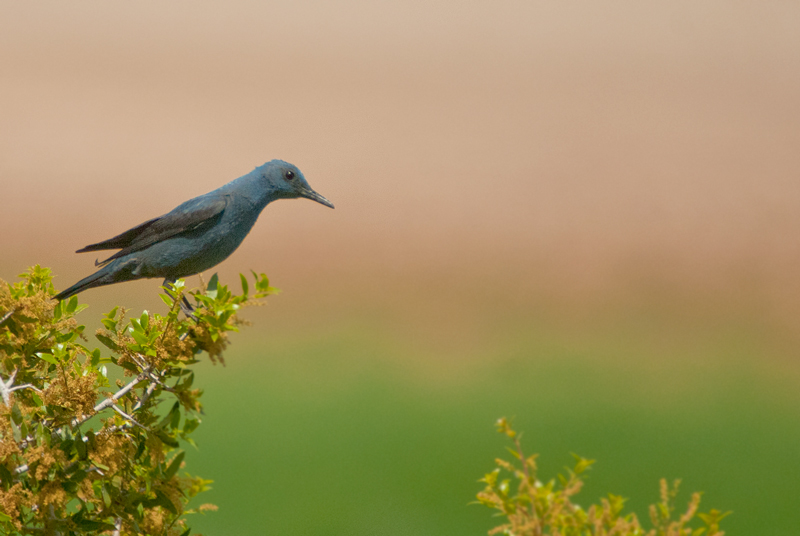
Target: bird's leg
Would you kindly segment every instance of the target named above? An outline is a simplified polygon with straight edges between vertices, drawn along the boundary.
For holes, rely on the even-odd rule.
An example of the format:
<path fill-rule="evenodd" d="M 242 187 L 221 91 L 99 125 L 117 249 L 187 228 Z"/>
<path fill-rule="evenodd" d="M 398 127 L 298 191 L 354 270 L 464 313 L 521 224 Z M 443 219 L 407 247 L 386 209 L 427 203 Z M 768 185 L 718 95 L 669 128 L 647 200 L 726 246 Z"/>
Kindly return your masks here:
<path fill-rule="evenodd" d="M 185 295 L 182 295 L 180 306 L 182 310 L 188 319 L 190 317 L 194 318 L 194 308 L 188 300 Z"/>
<path fill-rule="evenodd" d="M 173 300 L 174 301 L 176 297 L 170 289 L 171 285 L 174 285 L 175 281 L 174 279 L 169 278 L 165 278 L 162 284 L 162 287 L 165 288 L 165 291 Z"/>
<path fill-rule="evenodd" d="M 194 317 L 194 308 L 184 294 L 181 294 L 180 308 L 187 318 Z M 174 284 L 175 280 L 166 277 L 162 285 L 169 290 L 170 285 Z M 170 290 L 166 291 L 175 301 L 176 297 Z"/>

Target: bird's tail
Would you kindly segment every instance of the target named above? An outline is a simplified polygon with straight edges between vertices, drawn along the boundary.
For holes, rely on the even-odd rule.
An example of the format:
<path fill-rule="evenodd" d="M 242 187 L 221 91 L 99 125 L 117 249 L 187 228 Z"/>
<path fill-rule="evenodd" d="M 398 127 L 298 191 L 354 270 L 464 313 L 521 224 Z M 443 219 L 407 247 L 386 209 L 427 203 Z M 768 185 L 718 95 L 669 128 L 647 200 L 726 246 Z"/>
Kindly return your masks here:
<path fill-rule="evenodd" d="M 63 300 L 90 288 L 111 284 L 117 282 L 113 275 L 113 271 L 110 266 L 106 266 L 93 274 L 81 280 L 53 297 L 57 300 Z"/>

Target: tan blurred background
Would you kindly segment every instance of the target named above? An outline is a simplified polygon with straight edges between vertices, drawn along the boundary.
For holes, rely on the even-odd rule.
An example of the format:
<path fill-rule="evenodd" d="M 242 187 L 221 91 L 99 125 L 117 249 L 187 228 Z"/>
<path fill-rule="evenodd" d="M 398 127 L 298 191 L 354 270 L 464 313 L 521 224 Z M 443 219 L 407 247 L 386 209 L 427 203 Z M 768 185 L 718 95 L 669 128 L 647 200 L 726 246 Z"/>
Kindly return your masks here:
<path fill-rule="evenodd" d="M 276 284 L 297 297 L 323 299 L 343 288 L 350 300 L 394 300 L 412 287 L 466 293 L 473 284 L 498 297 L 525 302 L 545 294 L 579 303 L 651 299 L 652 293 L 725 303 L 744 301 L 775 320 L 796 324 L 799 305 L 800 155 L 800 6 L 794 3 L 667 2 L 663 3 L 407 2 L 352 2 L 333 3 L 187 2 L 121 4 L 93 2 L 4 4 L 0 18 L 0 175 L 3 237 L 2 276 L 7 279 L 34 262 L 54 267 L 61 289 L 92 269 L 92 258 L 71 251 L 122 231 L 277 157 L 298 164 L 313 186 L 337 204 L 335 213 L 303 201 L 271 205 L 244 245 L 220 270 L 231 274 L 252 268 L 269 272 Z M 87 293 L 86 301 L 152 288 L 153 281 Z"/>
<path fill-rule="evenodd" d="M 282 414 L 293 424 L 308 421 L 293 443 L 277 437 L 270 453 L 287 448 L 285 473 L 306 462 L 287 458 L 306 437 L 325 445 L 351 436 L 322 426 L 375 407 L 378 413 L 366 439 L 391 450 L 400 417 L 409 421 L 403 439 L 422 442 L 438 426 L 436 408 L 453 409 L 441 423 L 462 419 L 463 435 L 442 432 L 441 453 L 462 444 L 464 460 L 493 458 L 470 450 L 478 430 L 507 411 L 552 420 L 539 445 L 562 452 L 574 450 L 609 462 L 608 473 L 647 482 L 604 491 L 650 490 L 659 476 L 697 474 L 697 486 L 734 510 L 739 528 L 796 526 L 796 482 L 783 475 L 794 448 L 800 369 L 797 351 L 800 316 L 800 4 L 794 2 L 484 2 L 354 1 L 336 2 L 4 2 L 0 7 L 0 278 L 9 280 L 35 262 L 53 268 L 59 290 L 91 272 L 95 255 L 72 253 L 84 245 L 106 239 L 278 157 L 298 165 L 314 188 L 337 205 L 334 211 L 304 200 L 271 204 L 238 251 L 218 268 L 224 281 L 252 268 L 267 273 L 283 293 L 251 316 L 258 327 L 236 337 L 242 362 L 209 377 L 230 389 L 210 389 L 220 421 L 209 420 L 204 459 L 226 466 L 207 470 L 218 482 L 219 526 L 244 523 L 256 472 L 217 438 L 245 429 L 231 419 L 244 377 L 271 394 L 290 384 L 282 404 L 268 399 L 258 415 Z M 160 311 L 156 280 L 88 290 L 83 321 L 97 327 L 100 314 L 117 303 Z M 327 534 L 328 510 L 320 509 L 320 531 L 299 532 L 291 494 L 276 488 L 259 508 L 297 533 Z M 385 380 L 420 408 L 389 419 L 372 387 Z M 452 469 L 464 492 L 453 499 L 454 519 L 463 518 L 478 470 Z M 420 485 L 399 465 L 397 484 L 409 483 L 407 498 L 451 481 L 439 475 Z M 514 395 L 509 378 L 541 386 L 554 401 L 543 409 L 534 389 L 504 406 Z M 568 361 L 563 377 L 524 368 L 548 359 Z M 409 373 L 435 387 L 433 403 L 407 384 Z M 761 508 L 752 507 L 750 488 L 772 489 Z M 588 420 L 603 428 L 580 447 Z M 661 410 L 674 412 L 673 429 L 658 420 Z M 379 359 L 403 364 L 385 369 L 368 368 Z M 410 523 L 430 518 L 404 507 Z M 341 449 L 364 462 L 357 443 Z M 472 391 L 441 387 L 463 379 Z M 309 416 L 304 403 L 331 410 Z M 591 408 L 604 408 L 605 420 L 591 417 Z M 366 487 L 364 501 L 384 496 Z M 229 456 L 242 465 L 232 477 Z M 582 375 L 578 388 L 563 380 Z M 281 373 L 282 359 L 297 367 Z"/>

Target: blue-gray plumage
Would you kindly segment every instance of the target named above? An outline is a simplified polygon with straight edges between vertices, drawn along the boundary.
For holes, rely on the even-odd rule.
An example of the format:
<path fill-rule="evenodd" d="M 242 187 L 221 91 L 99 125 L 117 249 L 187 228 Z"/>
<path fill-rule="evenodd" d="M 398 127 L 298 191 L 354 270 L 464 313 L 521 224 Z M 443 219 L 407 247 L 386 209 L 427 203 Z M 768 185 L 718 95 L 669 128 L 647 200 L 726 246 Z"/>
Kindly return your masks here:
<path fill-rule="evenodd" d="M 310 188 L 299 168 L 284 161 L 273 160 L 213 191 L 185 202 L 166 214 L 143 223 L 111 239 L 84 247 L 76 252 L 116 249 L 122 249 L 99 264 L 101 269 L 55 296 L 59 301 L 89 288 L 138 279 L 158 277 L 170 281 L 196 274 L 217 265 L 233 253 L 249 232 L 268 203 L 278 199 L 304 197 L 333 208 L 333 204 Z"/>

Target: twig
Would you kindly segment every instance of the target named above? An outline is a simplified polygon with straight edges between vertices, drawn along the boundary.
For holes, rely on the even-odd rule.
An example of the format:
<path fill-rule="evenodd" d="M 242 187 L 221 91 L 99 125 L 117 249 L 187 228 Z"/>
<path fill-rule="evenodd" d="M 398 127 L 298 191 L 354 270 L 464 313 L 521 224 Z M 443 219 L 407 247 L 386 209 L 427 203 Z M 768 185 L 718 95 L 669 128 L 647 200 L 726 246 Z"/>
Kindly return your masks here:
<path fill-rule="evenodd" d="M 99 468 L 95 466 L 94 466 L 87 469 L 86 470 L 87 473 L 97 472 L 100 476 L 105 476 L 105 473 Z"/>
<path fill-rule="evenodd" d="M 157 379 L 153 379 L 148 386 L 145 392 L 137 403 L 133 408 L 134 412 L 139 410 L 147 401 L 154 391 L 157 385 L 157 382 L 160 383 Z"/>
<path fill-rule="evenodd" d="M 144 357 L 139 354 L 132 354 L 131 356 L 139 367 L 143 370 L 147 368 L 147 362 L 144 358 Z"/>
<path fill-rule="evenodd" d="M 86 415 L 81 418 L 74 418 L 71 422 L 71 426 L 74 428 L 85 422 L 101 411 L 109 407 L 114 407 L 116 402 L 127 393 L 134 388 L 135 385 L 148 377 L 151 371 L 148 369 L 139 374 L 136 378 L 123 387 L 111 397 L 97 404 L 93 409 L 93 414 Z M 14 471 L 16 475 L 24 474 L 29 468 L 28 463 L 17 467 Z M 4 383 L 0 380 L 1 390 L 6 388 Z M 127 416 L 125 418 L 137 424 L 131 417 Z M 56 435 L 61 429 L 53 431 L 53 435 Z M 12 380 L 16 375 L 16 370 L 12 376 Z M 115 407 L 116 411 L 122 411 Z M 5 396 L 5 389 L 3 392 Z"/>
<path fill-rule="evenodd" d="M 151 372 L 150 375 L 151 380 L 162 388 L 162 390 L 172 393 L 176 393 L 176 390 L 174 388 L 170 387 L 161 380 L 160 375 L 156 375 Z"/>
<path fill-rule="evenodd" d="M 0 319 L 0 325 L 4 324 L 16 311 L 16 308 L 12 308 L 1 318 Z"/>
<path fill-rule="evenodd" d="M 79 418 L 81 419 L 76 418 L 72 420 L 71 424 L 73 428 L 88 420 L 96 414 L 105 409 L 113 405 L 122 397 L 134 388 L 136 384 L 137 384 L 148 377 L 150 373 L 150 367 L 140 373 L 136 378 L 123 387 L 112 396 L 97 404 L 93 409 L 93 414 Z"/>
<path fill-rule="evenodd" d="M 520 435 L 516 435 L 513 439 L 517 450 L 517 453 L 521 462 L 526 481 L 531 482 L 531 477 L 527 463 L 527 460 L 524 454 L 521 444 Z M 538 519 L 535 503 L 531 502 L 529 509 L 530 514 L 533 519 Z M 541 536 L 541 529 L 537 523 L 534 527 L 535 533 L 536 536 Z M 533 485 L 535 488 L 535 481 Z"/>
<path fill-rule="evenodd" d="M 522 463 L 523 471 L 526 479 L 530 480 L 530 474 L 527 465 L 525 456 L 521 446 L 521 443 L 519 435 L 514 437 L 514 442 L 517 449 L 517 452 Z"/>
<path fill-rule="evenodd" d="M 49 504 L 49 520 L 57 522 L 61 520 L 55 515 L 55 508 L 53 504 Z M 61 536 L 62 532 L 59 530 L 54 530 L 54 535 L 57 536 Z"/>
<path fill-rule="evenodd" d="M 126 413 L 120 408 L 115 404 L 110 407 L 124 418 L 137 426 L 138 426 L 146 431 L 149 431 L 149 429 L 139 423 L 132 417 Z"/>
<path fill-rule="evenodd" d="M 7 382 L 0 380 L 0 394 L 2 395 L 3 401 L 6 406 L 10 406 L 10 393 L 14 390 L 12 389 L 15 378 L 19 371 L 19 368 L 16 368 L 9 378 Z"/>
<path fill-rule="evenodd" d="M 27 388 L 29 388 L 41 393 L 42 392 L 44 392 L 42 390 L 36 387 L 31 384 L 23 384 L 15 386 L 8 390 L 11 392 Z"/>
<path fill-rule="evenodd" d="M 4 381 L 0 380 L 0 394 L 2 397 L 4 404 L 8 407 L 10 404 L 10 390 L 8 386 Z"/>

